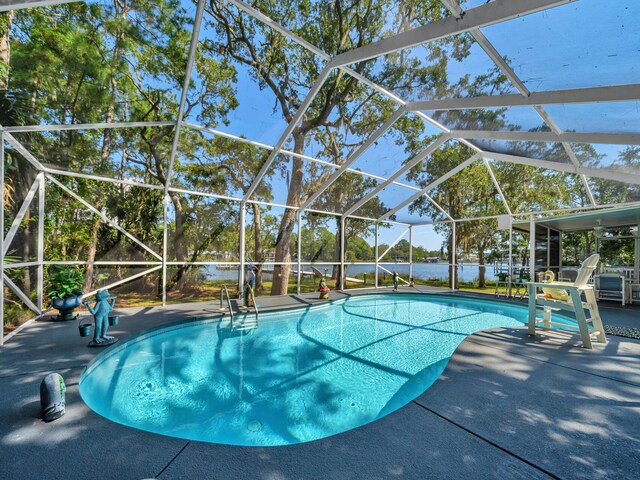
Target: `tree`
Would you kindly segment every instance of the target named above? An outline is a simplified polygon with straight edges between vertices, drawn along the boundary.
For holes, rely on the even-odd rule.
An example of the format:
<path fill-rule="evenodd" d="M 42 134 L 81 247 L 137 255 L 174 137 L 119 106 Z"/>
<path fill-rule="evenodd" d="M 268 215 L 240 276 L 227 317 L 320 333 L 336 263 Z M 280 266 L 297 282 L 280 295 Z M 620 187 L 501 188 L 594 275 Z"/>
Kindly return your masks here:
<path fill-rule="evenodd" d="M 206 10 L 216 21 L 210 25 L 217 33 L 217 38 L 211 39 L 205 44 L 212 54 L 229 55 L 234 61 L 247 67 L 261 89 L 270 89 L 276 100 L 276 107 L 286 122 L 290 122 L 309 88 L 316 80 L 323 65 L 322 61 L 310 52 L 292 44 L 284 36 L 222 2 L 210 0 Z M 337 54 L 383 37 L 390 30 L 385 13 L 386 2 L 379 1 L 318 3 L 296 0 L 283 2 L 257 1 L 254 6 L 331 55 Z M 348 133 L 366 124 L 359 122 L 358 116 L 366 102 L 347 107 L 350 99 L 359 98 L 366 89 L 354 78 L 339 70 L 329 76 L 302 121 L 293 131 L 291 141 L 292 151 L 303 154 L 306 143 L 327 135 L 326 128 L 343 127 Z M 446 70 L 440 67 L 446 62 L 447 53 L 443 48 L 433 49 L 428 48 L 427 56 L 440 68 L 420 67 L 414 61 L 410 69 L 400 55 L 391 55 L 400 62 L 386 62 L 382 68 L 374 62 L 362 62 L 354 66 L 356 72 L 368 75 L 385 83 L 388 88 L 406 87 L 412 80 L 426 90 L 439 83 Z M 408 2 L 391 22 L 391 30 L 397 31 L 408 28 L 419 17 L 424 23 L 447 15 L 439 1 L 424 2 Z M 304 161 L 296 156 L 292 161 L 287 194 L 287 206 L 299 207 L 310 193 L 303 191 Z M 291 234 L 295 225 L 296 210 L 288 209 L 282 217 L 276 247 L 276 262 L 291 262 Z M 373 131 L 393 108 L 390 102 L 379 102 L 375 115 L 371 116 L 366 130 L 359 131 L 365 139 L 365 133 Z M 273 283 L 272 294 L 286 294 L 290 268 L 286 265 L 279 268 Z M 340 144 L 340 161 L 345 160 Z"/>

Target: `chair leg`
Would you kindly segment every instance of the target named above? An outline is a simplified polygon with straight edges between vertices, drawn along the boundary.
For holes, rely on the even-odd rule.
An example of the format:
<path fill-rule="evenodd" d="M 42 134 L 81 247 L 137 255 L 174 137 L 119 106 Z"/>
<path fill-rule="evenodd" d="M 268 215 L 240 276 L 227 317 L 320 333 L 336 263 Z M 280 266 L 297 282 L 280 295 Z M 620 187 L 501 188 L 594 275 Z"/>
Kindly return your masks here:
<path fill-rule="evenodd" d="M 544 328 L 547 330 L 551 328 L 551 319 L 552 313 L 551 308 L 547 307 L 545 307 L 544 312 Z"/>
<path fill-rule="evenodd" d="M 589 349 L 593 348 L 591 339 L 586 321 L 586 317 L 584 313 L 584 310 L 580 296 L 580 292 L 576 288 L 572 288 L 570 291 L 571 297 L 573 304 L 577 322 L 584 347 Z"/>
<path fill-rule="evenodd" d="M 597 332 L 597 339 L 598 343 L 605 343 L 607 342 L 601 317 L 599 313 L 599 309 L 597 303 L 593 290 L 586 290 L 585 295 L 589 308 L 591 318 L 594 328 Z"/>

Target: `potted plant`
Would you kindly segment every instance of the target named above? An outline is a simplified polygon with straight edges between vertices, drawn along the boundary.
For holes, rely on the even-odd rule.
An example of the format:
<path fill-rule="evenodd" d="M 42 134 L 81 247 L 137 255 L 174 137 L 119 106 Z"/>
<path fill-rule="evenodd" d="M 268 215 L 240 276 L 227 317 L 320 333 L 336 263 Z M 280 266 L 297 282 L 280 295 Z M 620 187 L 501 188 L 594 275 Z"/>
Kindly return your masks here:
<path fill-rule="evenodd" d="M 84 281 L 84 271 L 77 266 L 53 266 L 49 271 L 49 281 L 46 293 L 51 300 L 52 307 L 59 310 L 59 314 L 56 320 L 72 320 L 75 318 L 73 313 L 76 307 L 81 306 L 82 289 Z"/>
<path fill-rule="evenodd" d="M 497 273 L 496 276 L 497 277 L 499 281 L 504 282 L 506 281 L 508 277 L 508 273 L 500 272 L 502 273 Z"/>

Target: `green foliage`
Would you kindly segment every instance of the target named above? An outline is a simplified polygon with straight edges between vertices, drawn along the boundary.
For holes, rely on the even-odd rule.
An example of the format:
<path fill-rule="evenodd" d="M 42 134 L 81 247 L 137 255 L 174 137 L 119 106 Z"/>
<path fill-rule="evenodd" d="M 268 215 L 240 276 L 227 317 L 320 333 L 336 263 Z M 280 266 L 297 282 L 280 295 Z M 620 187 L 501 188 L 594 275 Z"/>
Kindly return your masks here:
<path fill-rule="evenodd" d="M 84 271 L 78 266 L 61 266 L 53 265 L 49 270 L 49 281 L 47 286 L 46 293 L 49 298 L 59 298 L 61 299 L 82 294 L 82 289 L 84 281 Z"/>

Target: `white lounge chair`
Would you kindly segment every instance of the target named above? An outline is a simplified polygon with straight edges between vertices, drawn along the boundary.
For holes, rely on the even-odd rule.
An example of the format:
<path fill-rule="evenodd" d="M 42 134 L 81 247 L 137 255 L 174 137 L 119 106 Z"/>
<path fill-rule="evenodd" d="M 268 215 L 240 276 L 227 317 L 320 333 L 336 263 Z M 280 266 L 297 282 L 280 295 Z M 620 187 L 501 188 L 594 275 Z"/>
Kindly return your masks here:
<path fill-rule="evenodd" d="M 574 329 L 580 333 L 585 348 L 592 348 L 591 335 L 595 335 L 597 343 L 606 343 L 606 338 L 595 295 L 593 286 L 587 283 L 595 269 L 600 258 L 597 253 L 585 259 L 578 272 L 575 282 L 527 282 L 529 297 L 529 310 L 528 333 L 535 336 L 535 326 L 540 325 L 547 329 L 553 326 L 560 326 L 564 329 Z M 574 327 L 565 323 L 552 322 L 552 311 L 560 310 L 574 312 L 578 326 Z M 593 325 L 593 331 L 589 332 L 589 324 Z M 538 293 L 539 288 L 544 290 L 542 294 Z M 583 293 L 586 301 L 581 300 Z M 585 314 L 585 310 L 589 313 L 589 318 Z"/>

